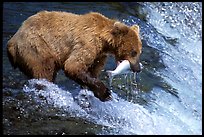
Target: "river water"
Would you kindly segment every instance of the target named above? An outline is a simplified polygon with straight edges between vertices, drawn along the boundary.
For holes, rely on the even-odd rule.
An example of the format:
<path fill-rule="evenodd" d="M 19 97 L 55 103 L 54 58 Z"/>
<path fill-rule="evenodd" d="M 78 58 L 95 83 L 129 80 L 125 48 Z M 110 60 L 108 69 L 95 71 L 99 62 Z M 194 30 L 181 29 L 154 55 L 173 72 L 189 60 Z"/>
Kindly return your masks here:
<path fill-rule="evenodd" d="M 82 2 L 76 3 L 61 2 L 57 3 L 52 2 L 46 3 L 45 2 L 23 3 L 5 2 L 3 5 L 3 95 L 2 103 L 3 107 L 3 134 L 59 134 L 63 135 L 78 134 L 117 135 L 121 134 L 128 135 L 143 134 L 160 135 L 165 134 L 173 135 L 171 134 L 185 135 L 202 134 L 202 3 L 182 2 L 177 3 L 165 2 L 153 3 L 147 2 L 115 3 L 111 2 L 107 3 L 103 3 L 99 2 L 93 3 Z M 143 45 L 143 52 L 141 56 L 141 62 L 144 67 L 142 71 L 139 75 L 139 82 L 134 82 L 134 75 L 121 75 L 114 77 L 111 86 L 105 70 L 113 70 L 116 66 L 113 57 L 110 56 L 101 74 L 100 78 L 112 91 L 113 100 L 106 102 L 101 102 L 95 97 L 91 91 L 79 88 L 80 86 L 65 76 L 61 70 L 58 74 L 55 83 L 51 83 L 43 79 L 39 80 L 35 79 L 28 80 L 26 76 L 17 69 L 15 71 L 9 63 L 6 52 L 6 43 L 18 29 L 23 21 L 40 10 L 57 10 L 71 12 L 81 14 L 92 11 L 100 12 L 108 17 L 120 20 L 128 25 L 138 24 L 140 27 L 140 33 Z"/>

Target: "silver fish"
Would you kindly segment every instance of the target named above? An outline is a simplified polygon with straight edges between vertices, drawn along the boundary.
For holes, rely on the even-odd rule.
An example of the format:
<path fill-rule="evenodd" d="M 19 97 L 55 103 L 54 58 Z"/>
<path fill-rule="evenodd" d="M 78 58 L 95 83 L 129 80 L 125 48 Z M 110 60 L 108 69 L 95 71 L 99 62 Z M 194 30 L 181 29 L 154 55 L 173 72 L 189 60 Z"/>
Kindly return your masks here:
<path fill-rule="evenodd" d="M 112 86 L 112 81 L 113 77 L 120 74 L 124 74 L 131 73 L 130 62 L 128 60 L 124 60 L 120 63 L 119 63 L 115 70 L 112 71 L 108 70 L 110 71 L 106 71 L 108 75 L 109 79 L 109 83 L 110 87 L 112 87 L 111 84 Z M 135 80 L 136 84 L 139 80 L 139 75 L 138 73 L 134 73 Z M 142 63 L 139 63 L 141 70 L 143 67 Z"/>
<path fill-rule="evenodd" d="M 124 74 L 129 73 L 131 69 L 130 66 L 130 62 L 128 60 L 124 60 L 120 63 L 119 64 L 116 68 L 116 69 L 112 71 L 108 70 L 110 71 L 107 71 L 109 77 L 114 77 L 116 75 L 120 74 Z"/>

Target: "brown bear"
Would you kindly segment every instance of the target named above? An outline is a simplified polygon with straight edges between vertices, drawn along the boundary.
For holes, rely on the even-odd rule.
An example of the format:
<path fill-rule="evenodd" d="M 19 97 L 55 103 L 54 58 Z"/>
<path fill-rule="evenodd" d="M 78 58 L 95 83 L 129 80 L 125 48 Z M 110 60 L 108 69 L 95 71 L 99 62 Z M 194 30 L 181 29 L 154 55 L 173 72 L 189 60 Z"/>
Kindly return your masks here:
<path fill-rule="evenodd" d="M 114 54 L 116 61 L 129 60 L 132 71 L 136 72 L 140 71 L 139 58 L 141 52 L 142 44 L 139 35 L 139 27 L 136 25 L 129 27 L 119 21 L 108 18 L 99 13 L 93 12 L 81 15 L 66 12 L 54 11 L 41 11 L 25 20 L 22 25 L 12 38 L 8 41 L 7 50 L 9 59 L 14 68 L 18 67 L 23 72 L 30 78 L 45 78 L 50 81 L 54 81 L 56 75 L 58 70 L 63 69 L 66 75 L 67 76 L 82 86 L 86 86 L 93 91 L 94 95 L 102 101 L 105 101 L 111 99 L 111 93 L 104 83 L 97 78 L 105 63 L 108 54 Z"/>

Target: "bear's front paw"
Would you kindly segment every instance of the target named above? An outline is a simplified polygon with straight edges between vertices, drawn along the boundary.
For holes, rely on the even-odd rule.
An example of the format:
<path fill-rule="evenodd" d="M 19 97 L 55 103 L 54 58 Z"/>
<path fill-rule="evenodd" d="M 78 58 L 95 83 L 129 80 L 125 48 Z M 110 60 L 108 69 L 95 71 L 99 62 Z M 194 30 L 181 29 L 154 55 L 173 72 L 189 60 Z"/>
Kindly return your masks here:
<path fill-rule="evenodd" d="M 112 99 L 110 90 L 102 83 L 98 83 L 96 84 L 97 88 L 97 89 L 94 93 L 95 97 L 99 98 L 102 102 L 104 102 Z"/>

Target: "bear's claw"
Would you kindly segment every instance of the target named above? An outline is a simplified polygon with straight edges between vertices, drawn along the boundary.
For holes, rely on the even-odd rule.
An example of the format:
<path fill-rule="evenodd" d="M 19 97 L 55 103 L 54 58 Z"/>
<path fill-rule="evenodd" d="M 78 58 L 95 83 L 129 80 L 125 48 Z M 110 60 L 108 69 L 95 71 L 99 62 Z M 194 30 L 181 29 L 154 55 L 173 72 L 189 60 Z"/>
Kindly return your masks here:
<path fill-rule="evenodd" d="M 98 83 L 98 84 L 97 88 L 98 87 L 94 92 L 94 96 L 98 98 L 103 102 L 107 101 L 112 99 L 111 93 L 109 89 L 102 83 Z"/>
<path fill-rule="evenodd" d="M 103 96 L 103 99 L 102 100 L 100 99 L 101 101 L 105 102 L 103 101 L 107 101 L 112 100 L 112 98 L 110 90 L 107 88 L 106 92 Z"/>

